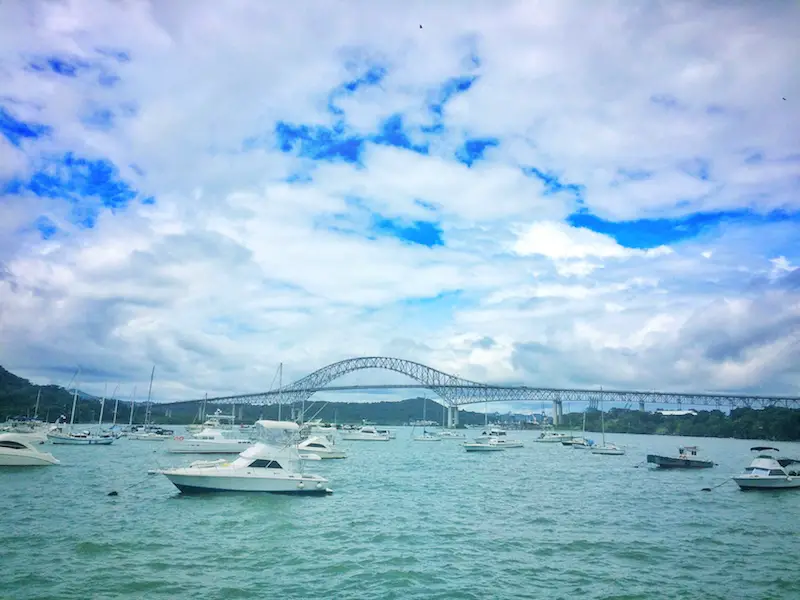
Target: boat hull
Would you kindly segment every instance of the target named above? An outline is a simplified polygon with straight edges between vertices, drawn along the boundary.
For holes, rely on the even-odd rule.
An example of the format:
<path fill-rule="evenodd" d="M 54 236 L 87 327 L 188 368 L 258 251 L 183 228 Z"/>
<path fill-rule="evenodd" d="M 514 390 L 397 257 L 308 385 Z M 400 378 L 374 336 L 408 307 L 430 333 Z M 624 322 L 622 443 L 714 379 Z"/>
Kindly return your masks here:
<path fill-rule="evenodd" d="M 709 461 L 694 459 L 669 457 L 649 454 L 646 459 L 647 463 L 654 464 L 659 468 L 668 469 L 689 469 L 710 468 L 714 466 L 713 461 Z"/>
<path fill-rule="evenodd" d="M 356 441 L 379 442 L 388 442 L 391 438 L 388 436 L 369 436 L 347 435 L 343 435 L 342 438 L 343 441 Z"/>
<path fill-rule="evenodd" d="M 745 476 L 734 476 L 733 479 L 742 490 L 762 490 L 795 489 L 800 488 L 800 477 L 791 477 L 777 476 L 773 477 L 767 476 L 763 477 Z"/>
<path fill-rule="evenodd" d="M 162 472 L 181 492 L 192 493 L 235 492 L 254 492 L 284 494 L 319 495 L 330 493 L 325 478 L 313 476 L 264 477 L 240 476 L 234 474 L 200 474 L 186 473 L 189 469 Z"/>
<path fill-rule="evenodd" d="M 595 448 L 591 449 L 591 454 L 603 455 L 616 456 L 620 456 L 625 454 L 624 450 L 617 448 Z"/>
<path fill-rule="evenodd" d="M 491 452 L 504 451 L 505 447 L 495 445 L 483 444 L 462 444 L 467 452 Z"/>
<path fill-rule="evenodd" d="M 15 452 L 0 452 L 0 467 L 14 467 L 37 466 L 41 466 L 58 465 L 60 461 L 48 453 L 39 453 L 35 454 L 30 452 L 24 451 Z"/>

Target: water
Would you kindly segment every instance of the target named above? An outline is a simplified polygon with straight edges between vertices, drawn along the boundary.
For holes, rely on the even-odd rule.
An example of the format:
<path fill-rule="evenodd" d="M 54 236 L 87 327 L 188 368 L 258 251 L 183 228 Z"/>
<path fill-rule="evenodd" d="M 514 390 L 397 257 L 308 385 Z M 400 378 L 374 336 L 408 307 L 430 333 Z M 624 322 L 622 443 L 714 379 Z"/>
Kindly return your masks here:
<path fill-rule="evenodd" d="M 42 446 L 62 460 L 61 466 L 24 470 L 0 469 L 0 598 L 205 598 L 349 598 L 356 599 L 657 598 L 799 598 L 795 555 L 800 547 L 800 492 L 742 492 L 731 482 L 709 493 L 700 490 L 719 483 L 749 464 L 752 441 L 679 438 L 614 434 L 608 438 L 627 447 L 626 457 L 597 456 L 557 444 L 533 444 L 499 453 L 466 453 L 455 440 L 432 443 L 412 443 L 410 429 L 397 428 L 398 438 L 387 443 L 339 442 L 351 454 L 346 460 L 309 463 L 309 470 L 329 477 L 334 496 L 300 497 L 257 495 L 182 496 L 163 475 L 146 475 L 148 469 L 188 463 L 197 457 L 166 454 L 163 443 L 120 440 L 110 447 Z M 695 442 L 720 466 L 696 472 L 662 472 L 634 466 L 650 451 L 675 454 L 679 443 Z M 800 444 L 778 443 L 784 454 L 800 456 Z M 534 432 L 512 433 L 531 442 Z"/>

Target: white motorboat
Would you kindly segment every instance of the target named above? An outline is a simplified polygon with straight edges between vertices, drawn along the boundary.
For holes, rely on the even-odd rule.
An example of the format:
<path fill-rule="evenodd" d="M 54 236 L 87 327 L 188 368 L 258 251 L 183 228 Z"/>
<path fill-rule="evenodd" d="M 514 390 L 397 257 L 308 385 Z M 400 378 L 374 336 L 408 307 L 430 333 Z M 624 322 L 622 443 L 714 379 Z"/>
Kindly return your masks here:
<path fill-rule="evenodd" d="M 616 456 L 625 454 L 625 450 L 612 443 L 606 443 L 605 437 L 604 418 L 604 412 L 602 406 L 602 400 L 601 403 L 601 416 L 602 444 L 599 446 L 593 445 L 591 448 L 591 453 L 598 455 L 614 455 Z"/>
<path fill-rule="evenodd" d="M 224 431 L 217 429 L 206 429 L 190 437 L 178 435 L 171 438 L 166 451 L 173 453 L 208 454 L 239 454 L 253 444 L 253 440 L 232 437 Z"/>
<path fill-rule="evenodd" d="M 480 435 L 475 438 L 475 442 L 488 442 L 489 439 L 494 438 L 498 438 L 507 439 L 507 431 L 501 428 L 493 427 L 489 429 L 485 428 Z"/>
<path fill-rule="evenodd" d="M 467 452 L 490 452 L 503 451 L 507 448 L 505 446 L 497 444 L 493 444 L 486 442 L 464 442 L 463 446 Z"/>
<path fill-rule="evenodd" d="M 127 434 L 128 439 L 142 441 L 166 441 L 172 439 L 174 435 L 174 431 L 155 427 L 150 427 L 142 429 L 138 429 Z"/>
<path fill-rule="evenodd" d="M 534 439 L 534 442 L 541 443 L 559 443 L 566 440 L 571 440 L 572 436 L 568 434 L 562 433 L 546 430 L 541 432 L 539 437 Z"/>
<path fill-rule="evenodd" d="M 299 426 L 293 422 L 271 421 L 262 420 L 255 423 L 263 429 L 265 441 L 260 441 L 241 453 L 232 463 L 223 459 L 212 461 L 196 461 L 187 467 L 170 469 L 160 471 L 183 493 L 221 492 L 228 491 L 275 493 L 284 494 L 312 494 L 319 495 L 333 493 L 327 486 L 328 480 L 318 475 L 310 475 L 302 473 L 302 460 L 320 460 L 318 455 L 310 454 L 302 455 L 297 451 L 296 442 Z"/>
<path fill-rule="evenodd" d="M 41 452 L 34 447 L 33 443 L 24 437 L 13 433 L 4 433 L 0 435 L 0 466 L 45 466 L 49 465 L 60 464 L 59 460 L 49 453 Z"/>
<path fill-rule="evenodd" d="M 800 488 L 800 460 L 787 458 L 777 458 L 766 452 L 779 452 L 777 448 L 762 446 L 757 446 L 750 449 L 759 453 L 742 474 L 732 477 L 742 490 L 767 489 L 783 489 Z"/>
<path fill-rule="evenodd" d="M 523 442 L 518 440 L 510 439 L 503 437 L 490 437 L 486 443 L 492 446 L 496 446 L 506 448 L 519 448 L 524 446 Z"/>
<path fill-rule="evenodd" d="M 391 439 L 389 433 L 383 430 L 386 433 L 380 433 L 375 427 L 369 426 L 364 426 L 357 431 L 353 431 L 342 435 L 342 440 L 351 441 L 388 441 Z"/>
<path fill-rule="evenodd" d="M 316 454 L 322 459 L 343 459 L 347 457 L 344 451 L 336 449 L 333 440 L 327 436 L 318 435 L 312 436 L 302 441 L 297 445 L 298 451 L 306 453 Z"/>
<path fill-rule="evenodd" d="M 441 430 L 438 434 L 441 439 L 464 439 L 467 437 L 464 433 L 447 430 Z"/>

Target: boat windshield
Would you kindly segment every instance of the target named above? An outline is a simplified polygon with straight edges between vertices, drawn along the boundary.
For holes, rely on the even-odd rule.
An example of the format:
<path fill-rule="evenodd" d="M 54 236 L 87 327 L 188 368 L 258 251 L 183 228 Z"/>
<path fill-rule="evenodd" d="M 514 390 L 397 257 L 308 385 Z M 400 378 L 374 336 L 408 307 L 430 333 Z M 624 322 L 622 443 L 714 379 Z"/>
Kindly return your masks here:
<path fill-rule="evenodd" d="M 22 443 L 10 440 L 2 440 L 0 443 L 0 447 L 17 450 L 23 450 L 28 448 Z"/>
<path fill-rule="evenodd" d="M 268 468 L 281 469 L 282 467 L 278 462 L 274 460 L 264 459 L 257 459 L 250 463 L 249 467 L 260 468 Z"/>

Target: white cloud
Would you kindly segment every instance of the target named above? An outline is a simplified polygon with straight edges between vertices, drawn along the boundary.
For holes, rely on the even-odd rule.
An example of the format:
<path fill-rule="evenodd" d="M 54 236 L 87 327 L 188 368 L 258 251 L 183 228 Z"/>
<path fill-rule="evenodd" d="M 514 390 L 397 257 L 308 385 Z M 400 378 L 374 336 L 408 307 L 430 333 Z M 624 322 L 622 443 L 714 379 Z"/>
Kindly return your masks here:
<path fill-rule="evenodd" d="M 670 219 L 707 211 L 797 211 L 800 144 L 795 129 L 800 83 L 793 61 L 797 5 L 674 2 L 633 10 L 623 3 L 562 2 L 536 5 L 521 1 L 497 5 L 357 3 L 344 12 L 323 4 L 310 11 L 245 1 L 224 9 L 210 1 L 190 4 L 130 2 L 1 4 L 0 9 L 1 104 L 17 118 L 53 127 L 52 137 L 13 144 L 0 135 L 0 364 L 41 381 L 65 382 L 77 362 L 86 368 L 86 389 L 100 390 L 105 379 L 144 384 L 151 364 L 157 363 L 157 399 L 260 390 L 270 386 L 277 362 L 285 362 L 287 380 L 351 355 L 396 354 L 476 379 L 557 385 L 588 384 L 642 387 L 792 389 L 791 348 L 777 354 L 797 316 L 793 266 L 799 262 L 796 222 L 729 222 L 690 236 L 637 246 L 563 221 L 580 208 L 606 220 Z M 17 191 L 7 182 L 27 179 L 48 157 L 69 151 L 90 159 L 109 159 L 131 185 L 157 203 L 101 212 L 92 230 L 76 227 L 72 203 Z M 330 127 L 335 120 L 327 110 L 330 90 L 377 64 L 386 68 L 386 79 L 335 101 L 346 115 L 347 135 L 374 135 L 387 117 L 399 114 L 413 144 L 429 143 L 429 155 L 365 141 L 359 165 L 294 157 L 275 148 L 275 123 Z M 411 227 L 415 221 L 437 221 L 445 244 L 428 248 L 373 234 L 373 214 Z M 443 134 L 424 134 L 435 120 L 429 106 L 445 80 L 471 73 L 479 76 L 469 91 L 453 96 L 442 109 Z M 24 68 L 31 60 L 49 56 L 86 61 L 92 69 L 67 77 Z M 452 157 L 466 137 L 490 137 L 500 143 L 470 169 Z M 89 128 L 81 119 L 95 106 L 115 114 L 112 128 Z M 52 220 L 62 233 L 44 241 L 31 226 L 42 215 Z M 523 174 L 521 167 L 535 167 L 568 189 Z M 125 49 L 131 61 L 120 63 L 95 49 Z M 100 71 L 119 75 L 115 86 L 97 86 Z M 311 173 L 310 184 L 288 184 L 289 174 Z M 471 52 L 481 64 L 470 71 Z"/>

